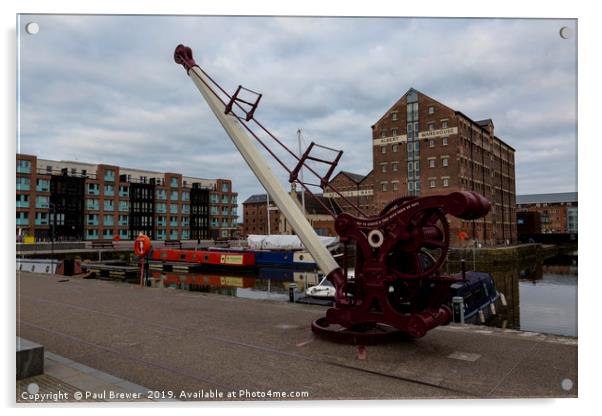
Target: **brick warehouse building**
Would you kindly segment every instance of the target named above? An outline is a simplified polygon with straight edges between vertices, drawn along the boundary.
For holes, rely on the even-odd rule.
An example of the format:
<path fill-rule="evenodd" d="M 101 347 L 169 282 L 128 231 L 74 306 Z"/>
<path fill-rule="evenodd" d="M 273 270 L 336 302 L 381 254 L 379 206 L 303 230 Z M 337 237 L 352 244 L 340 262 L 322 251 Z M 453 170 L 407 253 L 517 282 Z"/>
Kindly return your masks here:
<path fill-rule="evenodd" d="M 358 174 L 345 171 L 340 171 L 330 182 L 342 195 L 357 206 L 366 213 L 375 213 L 374 200 L 374 196 L 373 171 L 365 175 Z M 327 188 L 323 195 L 326 197 L 335 199 L 342 210 L 357 216 L 357 213 L 345 199 L 341 198 L 338 194 Z"/>
<path fill-rule="evenodd" d="M 237 193 L 232 192 L 232 182 L 226 179 L 206 179 L 189 177 L 178 174 L 125 168 L 111 165 L 39 159 L 31 155 L 17 154 L 16 183 L 16 223 L 18 236 L 34 236 L 38 239 L 50 239 L 53 212 L 56 212 L 55 239 L 62 240 L 132 239 L 142 232 L 154 239 L 173 240 L 231 238 L 236 235 L 237 217 Z"/>
<path fill-rule="evenodd" d="M 292 228 L 273 201 L 270 200 L 269 214 L 269 230 L 268 227 L 268 203 L 266 194 L 255 194 L 246 199 L 243 203 L 243 229 L 241 235 L 246 236 L 250 234 L 258 234 L 262 235 L 273 234 L 289 235 L 294 234 Z M 318 235 L 327 236 L 335 236 L 334 221 L 333 217 L 312 197 L 306 194 L 305 199 L 305 211 L 306 217 L 310 224 Z M 339 213 L 340 209 L 334 200 L 327 198 L 322 195 L 316 195 L 324 204 L 332 209 L 335 213 Z M 302 208 L 301 192 L 291 192 L 294 201 Z"/>
<path fill-rule="evenodd" d="M 490 245 L 513 243 L 517 242 L 516 225 L 516 209 L 514 149 L 494 135 L 494 125 L 491 119 L 477 121 L 411 88 L 372 126 L 373 160 L 374 206 L 378 212 L 391 200 L 405 195 L 426 196 L 465 190 L 473 190 L 482 194 L 492 202 L 492 209 L 485 218 L 472 221 L 464 221 L 454 218 L 449 218 L 453 244 L 459 244 L 459 233 L 464 230 L 471 239 Z"/>

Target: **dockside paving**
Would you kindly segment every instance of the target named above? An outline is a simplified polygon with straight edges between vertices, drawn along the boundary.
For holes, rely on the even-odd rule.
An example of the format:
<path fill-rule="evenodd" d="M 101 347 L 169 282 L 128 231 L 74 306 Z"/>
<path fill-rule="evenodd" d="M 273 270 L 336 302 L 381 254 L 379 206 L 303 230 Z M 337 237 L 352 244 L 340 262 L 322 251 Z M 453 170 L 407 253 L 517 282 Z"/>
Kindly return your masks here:
<path fill-rule="evenodd" d="M 154 396 L 187 400 L 285 400 L 352 399 L 548 397 L 577 397 L 577 339 L 493 328 L 454 325 L 435 329 L 422 338 L 366 347 L 365 354 L 355 346 L 336 344 L 315 338 L 310 331 L 310 322 L 324 315 L 325 309 L 321 307 L 271 301 L 244 299 L 213 294 L 161 288 L 143 288 L 123 283 L 20 272 L 18 276 L 17 335 L 43 345 L 47 351 L 116 377 L 151 389 Z"/>

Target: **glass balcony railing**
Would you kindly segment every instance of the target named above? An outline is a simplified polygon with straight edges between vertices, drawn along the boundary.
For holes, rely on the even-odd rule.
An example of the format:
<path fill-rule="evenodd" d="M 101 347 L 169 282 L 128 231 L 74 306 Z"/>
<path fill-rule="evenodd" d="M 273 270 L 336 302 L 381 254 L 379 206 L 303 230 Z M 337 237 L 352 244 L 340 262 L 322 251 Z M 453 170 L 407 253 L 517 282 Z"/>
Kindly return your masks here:
<path fill-rule="evenodd" d="M 35 225 L 39 225 L 37 226 L 44 225 L 49 225 L 49 221 L 48 218 L 36 218 L 35 221 Z"/>
<path fill-rule="evenodd" d="M 43 180 L 39 180 L 36 186 L 36 191 L 39 192 L 49 192 L 50 188 L 50 186 L 49 181 Z"/>
<path fill-rule="evenodd" d="M 31 173 L 31 166 L 26 166 L 18 165 L 16 169 L 17 174 L 18 173 L 22 173 L 29 174 Z"/>
<path fill-rule="evenodd" d="M 97 218 L 92 220 L 89 219 L 87 220 L 86 225 L 91 226 L 97 226 L 99 225 L 99 221 Z"/>
<path fill-rule="evenodd" d="M 37 199 L 36 202 L 36 208 L 45 209 L 49 209 L 50 205 L 48 200 L 41 199 L 43 200 Z"/>
<path fill-rule="evenodd" d="M 16 201 L 16 207 L 19 208 L 29 208 L 29 201 Z"/>
<path fill-rule="evenodd" d="M 29 225 L 29 219 L 27 218 L 16 218 L 16 225 Z"/>
<path fill-rule="evenodd" d="M 28 183 L 17 183 L 16 186 L 16 190 L 19 191 L 29 191 L 30 189 L 30 184 Z"/>

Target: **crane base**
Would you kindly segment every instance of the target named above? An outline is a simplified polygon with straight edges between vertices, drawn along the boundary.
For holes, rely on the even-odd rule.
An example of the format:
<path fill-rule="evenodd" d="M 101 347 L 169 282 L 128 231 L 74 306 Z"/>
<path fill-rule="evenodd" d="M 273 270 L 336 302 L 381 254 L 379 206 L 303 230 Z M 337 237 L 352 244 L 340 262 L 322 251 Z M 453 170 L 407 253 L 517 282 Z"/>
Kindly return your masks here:
<path fill-rule="evenodd" d="M 406 334 L 391 326 L 377 323 L 360 325 L 350 328 L 345 328 L 339 325 L 333 324 L 329 324 L 325 316 L 312 322 L 311 327 L 314 334 L 319 337 L 331 341 L 345 344 L 356 345 L 373 345 L 411 338 Z"/>

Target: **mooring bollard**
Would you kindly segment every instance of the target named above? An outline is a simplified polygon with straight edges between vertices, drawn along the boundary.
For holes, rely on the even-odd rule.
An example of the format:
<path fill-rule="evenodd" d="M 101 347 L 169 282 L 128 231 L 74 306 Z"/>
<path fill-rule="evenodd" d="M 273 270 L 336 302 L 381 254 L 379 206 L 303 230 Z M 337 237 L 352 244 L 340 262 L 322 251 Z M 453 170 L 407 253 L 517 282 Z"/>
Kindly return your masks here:
<path fill-rule="evenodd" d="M 459 323 L 464 323 L 464 298 L 460 296 L 452 297 L 453 317 L 454 322 Z"/>

